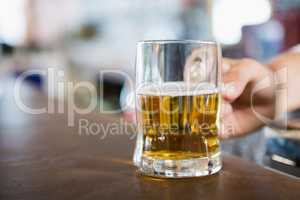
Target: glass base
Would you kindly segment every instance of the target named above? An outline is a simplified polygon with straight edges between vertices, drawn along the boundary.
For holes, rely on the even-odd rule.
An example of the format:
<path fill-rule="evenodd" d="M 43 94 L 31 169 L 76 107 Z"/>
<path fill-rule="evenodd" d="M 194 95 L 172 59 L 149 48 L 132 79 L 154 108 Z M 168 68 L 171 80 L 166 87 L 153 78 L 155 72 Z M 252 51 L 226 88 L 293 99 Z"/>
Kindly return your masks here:
<path fill-rule="evenodd" d="M 143 156 L 140 164 L 139 170 L 142 175 L 159 177 L 164 178 L 181 178 L 194 177 L 205 176 L 213 174 L 218 172 L 222 168 L 221 155 L 219 151 L 215 155 L 208 157 L 180 160 L 160 160 L 155 158 Z"/>

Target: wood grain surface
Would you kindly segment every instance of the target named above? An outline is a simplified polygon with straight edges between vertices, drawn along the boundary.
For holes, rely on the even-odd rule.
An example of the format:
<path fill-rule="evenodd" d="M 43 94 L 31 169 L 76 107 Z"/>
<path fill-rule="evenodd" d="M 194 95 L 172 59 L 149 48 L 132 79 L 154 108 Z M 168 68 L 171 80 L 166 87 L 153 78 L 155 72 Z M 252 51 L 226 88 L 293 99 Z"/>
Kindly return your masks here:
<path fill-rule="evenodd" d="M 85 115 L 75 115 L 74 127 L 67 127 L 67 114 L 47 114 L 35 115 L 27 114 L 19 110 L 11 99 L 1 99 L 0 110 L 0 199 L 73 199 L 160 199 L 241 199 L 245 200 L 262 199 L 300 199 L 300 180 L 268 170 L 230 155 L 223 155 L 223 169 L 216 175 L 205 177 L 174 180 L 166 179 L 156 179 L 137 175 L 136 170 L 131 161 L 134 145 L 133 132 L 125 133 L 123 128 L 111 132 L 104 137 L 102 131 L 91 134 L 84 133 L 79 126 L 80 119 L 88 120 L 89 124 L 95 123 L 107 128 L 111 128 L 112 124 L 116 125 L 120 123 L 119 115 L 104 115 L 96 112 Z M 38 107 L 47 105 L 47 99 L 42 95 L 34 93 L 25 98 L 28 106 Z"/>

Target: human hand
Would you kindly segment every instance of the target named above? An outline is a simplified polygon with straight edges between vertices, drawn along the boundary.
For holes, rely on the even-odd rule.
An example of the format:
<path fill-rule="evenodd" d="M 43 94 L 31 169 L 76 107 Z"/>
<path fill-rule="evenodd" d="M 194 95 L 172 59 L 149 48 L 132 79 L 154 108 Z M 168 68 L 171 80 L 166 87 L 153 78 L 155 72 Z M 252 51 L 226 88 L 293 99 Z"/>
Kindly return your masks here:
<path fill-rule="evenodd" d="M 273 72 L 268 67 L 250 59 L 244 59 L 236 60 L 224 58 L 222 63 L 223 75 L 223 81 L 225 85 L 225 89 L 222 91 L 223 99 L 221 114 L 221 127 L 219 133 L 219 137 L 223 139 L 241 136 L 256 130 L 264 125 L 268 119 L 273 119 L 275 112 L 275 93 L 273 76 Z"/>

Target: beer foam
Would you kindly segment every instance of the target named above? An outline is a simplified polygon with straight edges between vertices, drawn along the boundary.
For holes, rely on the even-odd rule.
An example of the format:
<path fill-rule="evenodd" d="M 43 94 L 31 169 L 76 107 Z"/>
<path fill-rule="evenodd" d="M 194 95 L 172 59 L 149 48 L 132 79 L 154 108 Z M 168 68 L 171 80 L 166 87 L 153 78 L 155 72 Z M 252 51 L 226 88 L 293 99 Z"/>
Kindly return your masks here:
<path fill-rule="evenodd" d="M 137 95 L 158 96 L 185 96 L 200 95 L 216 93 L 218 92 L 218 90 L 216 86 L 212 84 L 207 82 L 195 84 L 196 83 L 178 82 L 166 82 L 168 83 L 155 84 L 151 84 L 138 88 L 136 92 L 138 94 Z"/>

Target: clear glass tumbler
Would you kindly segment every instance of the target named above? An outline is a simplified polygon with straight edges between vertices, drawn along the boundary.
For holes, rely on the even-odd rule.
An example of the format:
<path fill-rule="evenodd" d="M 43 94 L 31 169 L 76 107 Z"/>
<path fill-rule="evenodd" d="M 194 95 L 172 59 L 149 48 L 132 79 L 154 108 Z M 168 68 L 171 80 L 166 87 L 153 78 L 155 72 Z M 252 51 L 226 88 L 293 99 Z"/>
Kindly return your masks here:
<path fill-rule="evenodd" d="M 184 40 L 155 40 L 151 41 L 142 41 L 137 43 L 136 70 L 136 107 L 138 130 L 136 145 L 134 155 L 134 163 L 143 175 L 173 178 L 203 176 L 213 174 L 219 171 L 222 166 L 220 152 L 220 146 L 217 134 L 219 126 L 219 114 L 221 97 L 219 92 L 221 73 L 220 67 L 221 55 L 220 47 L 216 42 L 211 42 Z"/>

